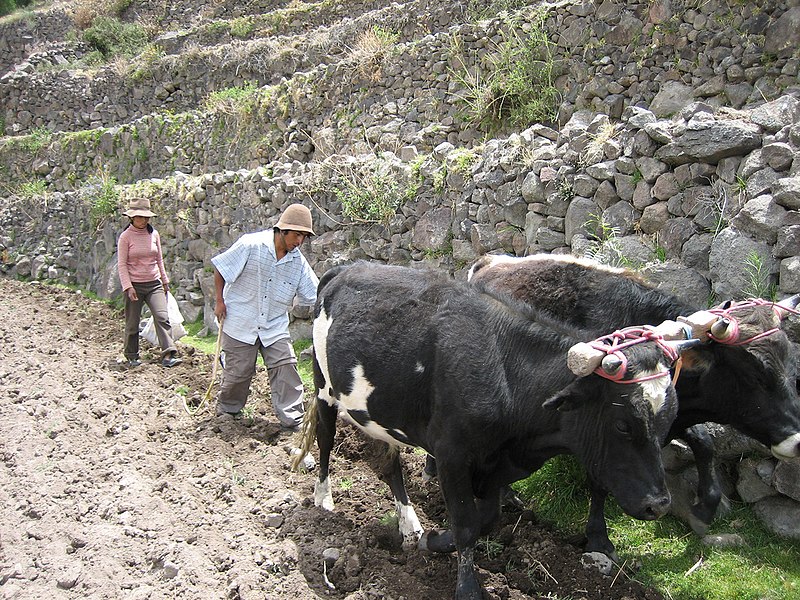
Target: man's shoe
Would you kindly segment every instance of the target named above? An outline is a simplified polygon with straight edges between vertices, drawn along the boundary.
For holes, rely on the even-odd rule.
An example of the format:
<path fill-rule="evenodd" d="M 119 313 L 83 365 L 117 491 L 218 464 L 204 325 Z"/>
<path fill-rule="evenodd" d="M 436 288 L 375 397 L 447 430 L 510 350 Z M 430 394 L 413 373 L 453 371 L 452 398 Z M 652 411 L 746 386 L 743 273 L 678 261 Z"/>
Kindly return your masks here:
<path fill-rule="evenodd" d="M 174 356 L 169 357 L 165 357 L 161 362 L 162 366 L 168 368 L 173 367 L 182 363 L 182 359 Z"/>
<path fill-rule="evenodd" d="M 216 411 L 216 417 L 224 419 L 228 418 L 236 420 L 240 419 L 242 416 L 241 410 L 240 412 L 230 412 L 222 410 L 218 407 Z"/>
<path fill-rule="evenodd" d="M 125 364 L 126 364 L 127 368 L 135 368 L 141 366 L 141 361 L 138 359 L 130 359 L 128 360 L 127 360 Z"/>

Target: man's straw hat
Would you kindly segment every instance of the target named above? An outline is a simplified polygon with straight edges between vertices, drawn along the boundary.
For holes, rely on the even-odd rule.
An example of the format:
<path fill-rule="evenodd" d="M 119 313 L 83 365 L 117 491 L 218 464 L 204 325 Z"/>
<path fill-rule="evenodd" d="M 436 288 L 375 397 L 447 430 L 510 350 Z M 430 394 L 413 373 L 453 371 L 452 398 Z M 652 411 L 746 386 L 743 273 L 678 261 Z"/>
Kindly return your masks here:
<path fill-rule="evenodd" d="M 312 226 L 312 216 L 310 210 L 305 206 L 301 204 L 293 204 L 285 209 L 275 227 L 281 230 L 287 230 L 303 232 L 311 235 L 315 235 Z"/>

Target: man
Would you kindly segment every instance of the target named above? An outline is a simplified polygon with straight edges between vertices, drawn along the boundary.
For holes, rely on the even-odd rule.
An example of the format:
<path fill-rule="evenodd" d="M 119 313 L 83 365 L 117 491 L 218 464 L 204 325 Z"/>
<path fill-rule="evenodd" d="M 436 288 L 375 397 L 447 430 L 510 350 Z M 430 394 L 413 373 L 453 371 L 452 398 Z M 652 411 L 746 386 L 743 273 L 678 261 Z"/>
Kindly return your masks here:
<path fill-rule="evenodd" d="M 217 415 L 238 415 L 245 405 L 255 371 L 257 355 L 261 353 L 268 370 L 273 408 L 283 428 L 292 431 L 297 430 L 304 415 L 303 386 L 297 367 L 297 360 L 288 333 L 289 311 L 296 296 L 300 305 L 314 305 L 318 279 L 299 249 L 306 238 L 313 234 L 311 211 L 301 204 L 293 204 L 286 208 L 273 229 L 243 235 L 227 250 L 213 258 L 215 285 L 215 314 L 222 326 L 221 355 L 223 370 L 217 402 Z"/>

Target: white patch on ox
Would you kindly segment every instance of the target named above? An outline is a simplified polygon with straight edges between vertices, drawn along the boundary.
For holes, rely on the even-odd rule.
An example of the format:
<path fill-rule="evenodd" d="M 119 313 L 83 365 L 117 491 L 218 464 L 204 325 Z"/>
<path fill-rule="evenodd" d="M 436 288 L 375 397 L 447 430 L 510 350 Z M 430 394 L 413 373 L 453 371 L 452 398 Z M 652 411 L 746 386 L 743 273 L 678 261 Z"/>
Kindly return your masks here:
<path fill-rule="evenodd" d="M 403 547 L 408 549 L 416 546 L 422 536 L 424 531 L 412 506 L 403 504 L 395 499 L 396 512 L 398 516 L 398 526 L 403 539 Z"/>
<path fill-rule="evenodd" d="M 314 319 L 313 324 L 312 335 L 315 357 L 326 383 L 325 389 L 318 390 L 318 398 L 326 401 L 329 405 L 333 405 L 334 400 L 328 392 L 330 385 L 330 377 L 328 365 L 327 344 L 328 333 L 333 321 L 327 317 L 324 306 L 320 308 L 319 315 Z"/>
<path fill-rule="evenodd" d="M 784 439 L 781 443 L 771 446 L 771 453 L 777 458 L 783 460 L 800 456 L 800 433 L 796 433 Z"/>
<path fill-rule="evenodd" d="M 365 375 L 363 365 L 356 364 L 351 373 L 353 381 L 352 389 L 349 394 L 341 393 L 337 399 L 330 394 L 331 380 L 327 349 L 327 342 L 330 329 L 334 320 L 328 317 L 322 306 L 319 315 L 314 319 L 313 328 L 313 345 L 316 359 L 326 383 L 325 388 L 318 391 L 318 397 L 332 406 L 337 405 L 339 414 L 342 418 L 355 425 L 371 437 L 381 440 L 393 445 L 400 445 L 397 439 L 389 434 L 388 430 L 370 418 L 369 422 L 364 425 L 359 424 L 350 416 L 349 411 L 358 411 L 369 415 L 367 406 L 368 400 L 375 388 Z M 404 433 L 398 429 L 397 433 L 405 437 Z"/>
<path fill-rule="evenodd" d="M 666 401 L 667 391 L 671 382 L 667 367 L 660 366 L 656 371 L 645 372 L 641 373 L 640 377 L 646 377 L 658 374 L 662 374 L 662 376 L 645 381 L 639 383 L 644 398 L 651 406 L 654 414 L 658 413 Z"/>
<path fill-rule="evenodd" d="M 314 500 L 315 506 L 319 506 L 329 511 L 334 511 L 334 504 L 330 484 L 330 478 L 326 477 L 322 482 L 318 481 L 315 483 L 314 496 Z"/>
<path fill-rule="evenodd" d="M 567 254 L 552 254 L 540 253 L 527 256 L 520 257 L 505 255 L 486 255 L 490 262 L 481 269 L 487 269 L 497 265 L 506 264 L 514 265 L 529 262 L 551 261 L 566 263 L 572 263 L 581 265 L 585 267 L 617 274 L 623 274 L 627 271 L 624 269 L 602 264 L 587 258 L 579 257 Z M 475 273 L 473 265 L 468 272 L 467 279 L 471 280 Z"/>
<path fill-rule="evenodd" d="M 396 438 L 391 435 L 387 429 L 372 419 L 368 410 L 368 399 L 376 388 L 365 376 L 363 365 L 357 363 L 352 370 L 351 375 L 353 380 L 352 391 L 348 394 L 341 393 L 337 399 L 339 413 L 341 417 L 359 428 L 369 436 L 395 446 L 402 445 Z M 357 411 L 368 415 L 370 420 L 363 425 L 355 421 L 350 415 L 349 411 Z M 406 436 L 401 430 L 395 430 L 399 435 Z"/>

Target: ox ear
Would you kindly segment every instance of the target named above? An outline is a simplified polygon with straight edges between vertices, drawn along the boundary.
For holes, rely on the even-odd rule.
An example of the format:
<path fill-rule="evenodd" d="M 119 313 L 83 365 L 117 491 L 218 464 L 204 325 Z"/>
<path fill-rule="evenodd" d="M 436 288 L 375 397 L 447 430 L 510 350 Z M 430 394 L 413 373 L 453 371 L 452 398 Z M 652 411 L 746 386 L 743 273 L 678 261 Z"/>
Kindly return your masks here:
<path fill-rule="evenodd" d="M 580 393 L 576 385 L 572 384 L 546 400 L 542 405 L 545 409 L 564 411 L 570 411 L 576 409 L 582 402 L 583 397 Z"/>

